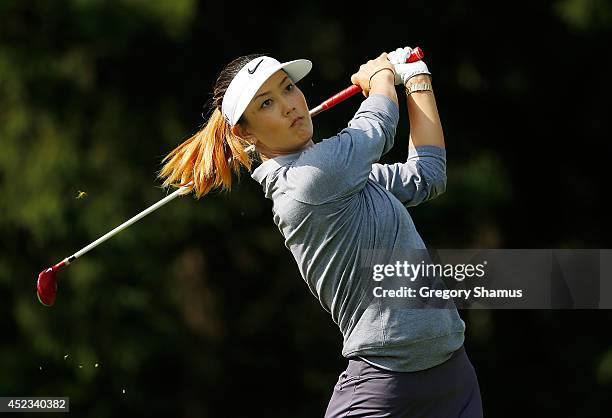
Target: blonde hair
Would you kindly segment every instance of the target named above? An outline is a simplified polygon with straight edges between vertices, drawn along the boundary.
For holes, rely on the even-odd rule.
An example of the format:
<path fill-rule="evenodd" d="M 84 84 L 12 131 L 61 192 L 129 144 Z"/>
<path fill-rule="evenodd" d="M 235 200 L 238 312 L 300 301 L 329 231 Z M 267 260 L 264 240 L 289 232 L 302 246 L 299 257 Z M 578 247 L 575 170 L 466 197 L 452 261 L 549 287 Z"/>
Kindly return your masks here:
<path fill-rule="evenodd" d="M 224 94 L 231 81 L 236 74 L 245 64 L 263 54 L 253 54 L 237 58 L 229 63 L 220 74 L 214 86 L 213 105 L 213 111 L 205 125 L 197 132 L 173 150 L 161 161 L 163 165 L 157 176 L 163 180 L 163 187 L 185 187 L 185 191 L 179 194 L 183 195 L 194 191 L 197 199 L 218 188 L 224 191 L 231 191 L 233 173 L 240 177 L 240 168 L 244 165 L 250 172 L 252 162 L 246 150 L 250 144 L 243 139 L 233 134 L 230 126 L 220 110 Z"/>
<path fill-rule="evenodd" d="M 219 110 L 215 109 L 204 127 L 177 147 L 162 160 L 163 166 L 158 175 L 163 180 L 163 187 L 186 187 L 184 194 L 194 191 L 197 200 L 214 189 L 219 188 L 224 191 L 230 191 L 232 184 L 232 171 L 239 179 L 241 164 L 251 171 L 251 160 L 245 149 L 249 144 L 242 139 L 232 134 L 231 128 Z"/>

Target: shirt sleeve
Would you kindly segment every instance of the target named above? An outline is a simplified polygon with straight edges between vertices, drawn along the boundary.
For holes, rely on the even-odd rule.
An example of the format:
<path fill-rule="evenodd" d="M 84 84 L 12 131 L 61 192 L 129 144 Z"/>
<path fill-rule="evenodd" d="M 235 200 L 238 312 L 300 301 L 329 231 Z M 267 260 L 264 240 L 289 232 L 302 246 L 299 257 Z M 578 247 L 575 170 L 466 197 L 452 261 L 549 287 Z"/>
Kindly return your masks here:
<path fill-rule="evenodd" d="M 387 164 L 373 164 L 369 178 L 384 187 L 406 206 L 414 206 L 431 199 L 445 192 L 447 179 L 446 172 L 446 149 L 431 145 L 423 145 L 415 147 L 410 147 L 407 161 L 403 163 Z"/>
<path fill-rule="evenodd" d="M 298 160 L 288 168 L 284 174 L 289 194 L 296 199 L 305 203 L 320 204 L 356 193 L 365 187 L 374 163 L 392 148 L 399 116 L 399 108 L 389 97 L 379 94 L 373 94 L 363 101 L 358 110 L 347 126 L 335 136 L 325 139 L 303 152 Z"/>

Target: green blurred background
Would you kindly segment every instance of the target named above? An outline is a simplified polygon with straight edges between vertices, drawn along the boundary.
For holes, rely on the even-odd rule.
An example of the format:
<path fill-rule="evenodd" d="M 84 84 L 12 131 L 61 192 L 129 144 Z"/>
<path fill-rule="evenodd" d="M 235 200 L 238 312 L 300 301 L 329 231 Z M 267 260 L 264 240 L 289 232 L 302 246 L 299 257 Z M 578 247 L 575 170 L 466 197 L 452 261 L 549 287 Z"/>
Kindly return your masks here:
<path fill-rule="evenodd" d="M 124 0 L 18 1 L 0 0 L 0 321 L 0 396 L 70 396 L 72 415 L 85 417 L 140 416 L 215 417 L 321 417 L 343 366 L 340 332 L 309 292 L 271 217 L 271 203 L 246 171 L 230 195 L 215 193 L 197 201 L 190 197 L 174 200 L 61 271 L 56 307 L 44 308 L 35 297 L 35 279 L 41 270 L 70 255 L 166 195 L 155 178 L 162 157 L 196 130 L 209 110 L 212 84 L 223 65 L 239 55 L 262 51 L 283 60 L 304 57 L 314 61 L 313 71 L 299 84 L 312 107 L 350 83 L 350 75 L 368 59 L 401 46 L 422 46 L 433 78 L 447 146 L 448 182 L 446 194 L 410 211 L 425 242 L 430 248 L 610 248 L 608 211 L 604 203 L 611 149 L 609 130 L 609 79 L 612 69 L 607 57 L 611 40 L 612 4 L 604 0 L 518 1 L 507 3 L 462 0 L 367 3 L 311 2 L 233 3 L 190 0 Z M 462 310 L 468 353 L 478 373 L 485 412 L 487 417 L 543 416 L 608 417 L 612 408 L 612 311 L 534 311 Z M 362 99 L 356 97 L 315 118 L 315 141 L 332 135 L 344 127 Z M 401 117 L 394 150 L 382 159 L 385 163 L 405 160 L 408 126 L 405 100 L 400 103 Z"/>

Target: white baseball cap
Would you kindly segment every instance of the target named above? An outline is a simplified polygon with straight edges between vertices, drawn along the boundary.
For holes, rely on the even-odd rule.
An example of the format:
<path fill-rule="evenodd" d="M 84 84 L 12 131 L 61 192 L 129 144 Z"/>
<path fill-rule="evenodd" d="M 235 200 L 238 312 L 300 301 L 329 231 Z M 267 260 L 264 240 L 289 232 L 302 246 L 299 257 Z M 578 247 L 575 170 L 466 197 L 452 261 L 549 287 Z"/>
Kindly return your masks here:
<path fill-rule="evenodd" d="M 312 62 L 305 59 L 300 59 L 282 63 L 275 59 L 267 56 L 261 56 L 248 62 L 236 75 L 231 82 L 227 89 L 222 102 L 222 112 L 226 120 L 230 126 L 234 126 L 238 121 L 244 112 L 248 105 L 259 89 L 270 76 L 282 69 L 289 75 L 293 82 L 297 82 L 309 73 L 312 67 Z"/>

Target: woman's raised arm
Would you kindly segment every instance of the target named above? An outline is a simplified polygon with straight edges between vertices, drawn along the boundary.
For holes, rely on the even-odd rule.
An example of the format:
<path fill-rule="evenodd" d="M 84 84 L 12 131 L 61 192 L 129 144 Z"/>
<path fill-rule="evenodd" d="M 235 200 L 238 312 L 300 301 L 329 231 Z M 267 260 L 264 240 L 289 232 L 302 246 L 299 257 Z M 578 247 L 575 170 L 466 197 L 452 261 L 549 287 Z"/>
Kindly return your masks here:
<path fill-rule="evenodd" d="M 416 91 L 407 96 L 407 104 L 410 127 L 409 147 L 414 147 L 422 145 L 430 145 L 437 146 L 441 148 L 445 147 L 443 131 L 433 91 L 427 90 Z M 406 84 L 407 91 L 412 86 L 424 83 L 431 85 L 431 76 L 424 74 L 420 74 L 409 79 Z"/>

